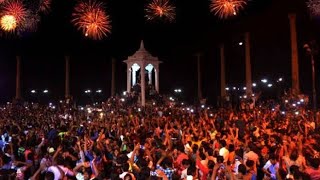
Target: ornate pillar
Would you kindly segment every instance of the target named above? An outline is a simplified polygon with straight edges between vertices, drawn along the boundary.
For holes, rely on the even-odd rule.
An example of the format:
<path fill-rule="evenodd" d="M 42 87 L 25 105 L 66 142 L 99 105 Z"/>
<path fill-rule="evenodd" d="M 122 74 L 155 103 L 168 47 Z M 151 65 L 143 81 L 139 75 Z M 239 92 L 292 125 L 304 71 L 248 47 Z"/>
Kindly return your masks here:
<path fill-rule="evenodd" d="M 128 68 L 127 66 L 127 92 L 130 92 L 131 90 L 131 66 L 130 68 L 129 64 L 127 64 Z"/>
<path fill-rule="evenodd" d="M 70 58 L 69 56 L 65 56 L 65 97 L 66 99 L 70 98 Z"/>
<path fill-rule="evenodd" d="M 16 64 L 17 62 L 16 67 L 16 95 L 15 99 L 18 100 L 22 99 L 21 98 L 21 58 L 20 56 L 16 56 Z"/>
<path fill-rule="evenodd" d="M 250 44 L 250 34 L 251 33 L 247 32 L 245 34 L 245 56 L 246 72 L 246 93 L 248 94 L 252 94 L 252 82 L 251 61 Z"/>
<path fill-rule="evenodd" d="M 145 95 L 145 65 L 143 64 L 139 65 L 141 66 L 141 72 L 140 70 L 141 78 L 141 106 L 145 106 L 145 100 L 146 102 Z"/>
<path fill-rule="evenodd" d="M 159 66 L 155 67 L 154 71 L 155 69 L 155 88 L 158 94 L 159 92 L 159 67 L 157 67 Z"/>
<path fill-rule="evenodd" d="M 115 76 L 116 62 L 115 58 L 112 58 L 112 72 L 111 87 L 111 96 L 115 96 Z"/>
<path fill-rule="evenodd" d="M 299 73 L 298 54 L 297 40 L 296 23 L 296 14 L 293 13 L 288 15 L 290 24 L 291 43 L 291 47 L 292 53 L 291 51 L 292 62 L 291 66 L 292 74 L 292 90 L 293 90 L 297 93 L 299 93 L 300 89 L 299 82 Z"/>
<path fill-rule="evenodd" d="M 221 77 L 220 83 L 221 91 L 220 89 L 220 94 L 221 98 L 225 97 L 226 95 L 226 91 L 225 87 L 226 89 L 225 70 L 225 58 L 224 49 L 224 45 L 223 43 L 220 47 L 220 79 Z"/>

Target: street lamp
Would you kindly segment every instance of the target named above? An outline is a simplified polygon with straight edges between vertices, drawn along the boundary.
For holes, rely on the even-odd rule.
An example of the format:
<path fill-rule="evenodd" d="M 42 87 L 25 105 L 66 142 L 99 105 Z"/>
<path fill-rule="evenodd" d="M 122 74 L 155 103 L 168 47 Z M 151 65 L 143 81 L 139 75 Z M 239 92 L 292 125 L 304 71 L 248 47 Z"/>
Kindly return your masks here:
<path fill-rule="evenodd" d="M 34 94 L 36 93 L 36 90 L 31 90 L 31 93 Z"/>
<path fill-rule="evenodd" d="M 49 92 L 46 88 L 44 91 L 43 89 L 43 93 L 46 94 Z"/>
<path fill-rule="evenodd" d="M 310 55 L 312 67 L 312 89 L 313 99 L 313 103 L 314 119 L 316 123 L 316 128 L 317 126 L 317 115 L 316 117 L 317 110 L 316 99 L 316 95 L 315 78 L 315 71 L 314 54 L 315 56 L 318 52 L 318 49 L 315 41 L 311 41 L 310 44 L 306 44 L 303 46 L 306 51 L 308 55 Z"/>

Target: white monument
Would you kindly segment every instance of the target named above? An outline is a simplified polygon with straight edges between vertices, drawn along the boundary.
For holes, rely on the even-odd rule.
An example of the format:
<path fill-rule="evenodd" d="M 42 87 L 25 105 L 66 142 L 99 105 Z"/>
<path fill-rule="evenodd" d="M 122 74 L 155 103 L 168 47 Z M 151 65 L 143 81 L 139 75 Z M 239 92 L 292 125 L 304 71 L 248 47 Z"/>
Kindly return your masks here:
<path fill-rule="evenodd" d="M 140 68 L 140 75 L 141 81 L 140 79 L 141 85 L 140 83 L 141 89 L 141 105 L 145 107 L 145 86 L 146 88 L 145 79 L 145 70 L 147 70 L 148 74 L 148 84 L 152 86 L 153 71 L 155 74 L 155 89 L 159 94 L 159 64 L 163 62 L 159 61 L 157 57 L 152 56 L 149 52 L 145 50 L 143 41 L 141 41 L 140 47 L 138 51 L 136 51 L 133 55 L 128 57 L 128 59 L 124 61 L 127 65 L 127 92 L 130 92 L 132 87 L 137 84 L 137 72 Z"/>

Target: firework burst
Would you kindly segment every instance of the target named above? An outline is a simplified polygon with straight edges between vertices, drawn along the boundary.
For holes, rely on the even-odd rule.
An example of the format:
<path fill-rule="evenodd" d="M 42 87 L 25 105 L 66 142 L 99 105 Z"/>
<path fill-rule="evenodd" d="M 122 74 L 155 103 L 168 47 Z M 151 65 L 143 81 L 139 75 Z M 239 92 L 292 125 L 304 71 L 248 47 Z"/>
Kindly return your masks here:
<path fill-rule="evenodd" d="M 104 37 L 111 32 L 111 28 L 110 19 L 109 17 L 104 10 L 103 5 L 104 4 L 100 2 L 96 2 L 95 0 L 90 0 L 85 2 L 81 2 L 77 4 L 72 15 L 72 21 L 71 21 L 77 28 L 83 32 L 85 36 L 95 40 L 100 40 Z"/>
<path fill-rule="evenodd" d="M 40 0 L 39 7 L 39 11 L 44 13 L 48 13 L 50 11 L 52 0 Z"/>
<path fill-rule="evenodd" d="M 24 20 L 25 21 L 27 15 L 27 11 L 22 2 L 17 0 L 13 1 L 8 1 L 4 4 L 3 8 L 2 15 L 10 15 L 15 17 L 17 25 L 21 24 Z"/>
<path fill-rule="evenodd" d="M 175 19 L 175 6 L 172 5 L 169 0 L 152 0 L 152 2 L 147 5 L 145 10 L 146 12 L 146 18 L 149 20 L 162 19 L 162 18 L 172 21 Z"/>
<path fill-rule="evenodd" d="M 26 16 L 27 21 L 26 21 L 22 24 L 21 25 L 19 28 L 20 33 L 23 32 L 35 32 L 37 29 L 39 21 L 40 23 L 40 18 L 39 14 L 35 13 L 33 13 L 29 11 Z"/>
<path fill-rule="evenodd" d="M 15 30 L 16 26 L 17 26 L 17 22 L 15 17 L 11 15 L 5 15 L 1 17 L 1 29 L 3 29 L 5 31 L 11 31 Z"/>
<path fill-rule="evenodd" d="M 308 0 L 308 2 L 306 2 L 308 7 L 311 14 L 315 16 L 320 16 L 320 0 Z"/>
<path fill-rule="evenodd" d="M 216 16 L 217 14 L 219 18 L 224 19 L 234 16 L 238 14 L 239 10 L 243 9 L 247 2 L 246 0 L 211 0 L 211 3 L 210 8 L 212 13 L 213 11 Z"/>

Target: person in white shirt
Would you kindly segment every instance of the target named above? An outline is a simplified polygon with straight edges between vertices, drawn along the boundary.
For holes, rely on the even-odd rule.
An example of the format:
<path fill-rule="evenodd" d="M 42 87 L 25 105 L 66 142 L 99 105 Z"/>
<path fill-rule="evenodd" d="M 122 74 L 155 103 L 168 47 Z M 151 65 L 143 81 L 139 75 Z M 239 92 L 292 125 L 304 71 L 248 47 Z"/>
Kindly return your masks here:
<path fill-rule="evenodd" d="M 225 140 L 221 140 L 220 143 L 220 147 L 221 147 L 219 151 L 219 155 L 223 157 L 224 158 L 224 162 L 227 162 L 228 160 L 229 151 L 226 147 L 226 145 L 227 145 Z"/>
<path fill-rule="evenodd" d="M 277 161 L 277 157 L 274 155 L 270 155 L 270 158 L 266 163 L 263 168 L 263 172 L 265 173 L 265 178 L 269 178 L 271 180 L 275 180 L 277 179 L 276 175 L 279 168 L 279 163 Z"/>

